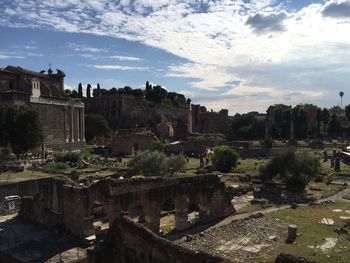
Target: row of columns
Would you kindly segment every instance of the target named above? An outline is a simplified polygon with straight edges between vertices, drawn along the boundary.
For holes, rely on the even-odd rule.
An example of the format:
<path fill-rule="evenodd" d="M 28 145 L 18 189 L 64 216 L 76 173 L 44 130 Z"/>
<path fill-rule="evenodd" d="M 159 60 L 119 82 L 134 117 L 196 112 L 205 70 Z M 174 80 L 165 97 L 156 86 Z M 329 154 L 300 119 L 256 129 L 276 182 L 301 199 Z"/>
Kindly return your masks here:
<path fill-rule="evenodd" d="M 85 121 L 84 108 L 82 107 L 75 107 L 71 106 L 73 107 L 68 107 L 68 108 L 66 112 L 66 142 L 85 142 Z"/>
<path fill-rule="evenodd" d="M 189 205 L 191 204 L 190 199 L 187 195 L 179 196 L 174 198 L 175 212 L 175 229 L 180 230 L 184 230 L 191 226 L 188 220 Z M 159 233 L 160 227 L 160 220 L 161 204 L 157 201 L 150 201 L 141 204 L 145 217 L 145 226 L 155 233 Z M 111 199 L 103 205 L 106 210 L 108 219 L 110 226 L 112 225 L 114 220 L 119 214 L 123 210 L 120 204 L 115 202 Z M 81 225 L 84 233 L 93 233 L 93 218 L 91 215 L 92 207 L 87 208 L 85 212 L 85 216 Z M 202 202 L 198 203 L 199 209 L 199 221 L 206 221 L 205 219 L 211 214 L 209 209 L 210 205 L 210 199 L 209 204 L 205 206 Z M 130 209 L 136 207 L 135 204 L 130 206 Z"/>

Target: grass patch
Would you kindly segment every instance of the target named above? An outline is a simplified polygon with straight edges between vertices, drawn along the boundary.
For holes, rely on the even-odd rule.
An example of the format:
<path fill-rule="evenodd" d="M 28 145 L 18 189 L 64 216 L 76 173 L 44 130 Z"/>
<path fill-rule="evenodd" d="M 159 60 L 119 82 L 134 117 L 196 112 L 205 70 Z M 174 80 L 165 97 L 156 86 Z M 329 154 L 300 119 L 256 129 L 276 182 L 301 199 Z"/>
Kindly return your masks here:
<path fill-rule="evenodd" d="M 345 223 L 345 221 L 338 218 L 340 216 L 350 216 L 344 212 L 346 210 L 350 210 L 350 203 L 338 203 L 325 206 L 319 206 L 301 207 L 297 209 L 289 209 L 281 210 L 270 215 L 289 224 L 296 224 L 298 227 L 298 231 L 299 235 L 296 240 L 295 244 L 281 244 L 271 249 L 264 255 L 248 262 L 273 262 L 279 253 L 283 252 L 305 257 L 320 263 L 345 263 L 349 262 L 350 254 L 350 243 L 348 239 L 350 235 L 346 234 L 338 235 L 334 230 Z M 325 242 L 325 238 L 330 238 L 328 237 L 338 238 L 337 244 L 333 249 L 323 252 L 316 246 L 320 246 Z M 336 222 L 331 226 L 319 224 L 319 221 L 323 218 L 331 218 Z M 333 212 L 334 209 L 342 209 L 344 211 L 339 213 Z M 310 248 L 309 246 L 314 246 L 314 248 Z"/>

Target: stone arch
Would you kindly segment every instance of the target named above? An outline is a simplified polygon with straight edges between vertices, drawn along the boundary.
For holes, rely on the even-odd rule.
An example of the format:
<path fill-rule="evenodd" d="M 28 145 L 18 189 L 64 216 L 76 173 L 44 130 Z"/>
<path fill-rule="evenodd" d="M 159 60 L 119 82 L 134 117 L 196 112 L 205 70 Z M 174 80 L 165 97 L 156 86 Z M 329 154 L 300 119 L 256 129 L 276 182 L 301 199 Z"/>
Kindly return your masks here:
<path fill-rule="evenodd" d="M 159 232 L 162 234 L 167 234 L 171 232 L 175 229 L 175 202 L 173 198 L 171 197 L 166 197 L 162 202 L 160 208 L 160 221 Z"/>
<path fill-rule="evenodd" d="M 98 228 L 100 227 L 103 231 L 103 229 L 107 229 L 109 228 L 109 224 L 108 211 L 106 205 L 99 201 L 93 201 L 90 210 L 91 215 L 93 219 L 93 225 L 94 229 Z"/>
<path fill-rule="evenodd" d="M 139 204 L 131 206 L 127 209 L 128 215 L 134 222 L 139 223 L 146 223 L 146 218 L 144 209 L 143 205 Z"/>

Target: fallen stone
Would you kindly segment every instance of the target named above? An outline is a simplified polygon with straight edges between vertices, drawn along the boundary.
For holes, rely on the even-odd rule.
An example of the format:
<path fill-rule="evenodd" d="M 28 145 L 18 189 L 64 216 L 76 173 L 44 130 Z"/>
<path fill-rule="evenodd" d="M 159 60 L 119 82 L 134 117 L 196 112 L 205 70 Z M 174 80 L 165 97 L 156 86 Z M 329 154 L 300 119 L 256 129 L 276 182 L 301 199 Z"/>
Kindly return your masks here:
<path fill-rule="evenodd" d="M 254 253 L 259 253 L 261 250 L 262 249 L 269 246 L 270 245 L 264 244 L 260 244 L 256 245 L 244 247 L 241 249 L 247 252 Z"/>
<path fill-rule="evenodd" d="M 269 236 L 268 238 L 270 239 L 268 240 L 277 241 L 277 237 L 275 236 Z"/>
<path fill-rule="evenodd" d="M 342 209 L 335 209 L 331 211 L 338 213 L 343 211 L 342 210 Z"/>
<path fill-rule="evenodd" d="M 334 220 L 330 218 L 323 218 L 319 223 L 327 225 L 333 225 L 334 224 Z"/>
<path fill-rule="evenodd" d="M 325 243 L 320 246 L 320 248 L 322 251 L 326 251 L 331 249 L 334 248 L 337 242 L 338 238 L 325 238 Z"/>
<path fill-rule="evenodd" d="M 350 218 L 349 216 L 340 216 L 339 218 L 342 220 L 349 220 Z"/>

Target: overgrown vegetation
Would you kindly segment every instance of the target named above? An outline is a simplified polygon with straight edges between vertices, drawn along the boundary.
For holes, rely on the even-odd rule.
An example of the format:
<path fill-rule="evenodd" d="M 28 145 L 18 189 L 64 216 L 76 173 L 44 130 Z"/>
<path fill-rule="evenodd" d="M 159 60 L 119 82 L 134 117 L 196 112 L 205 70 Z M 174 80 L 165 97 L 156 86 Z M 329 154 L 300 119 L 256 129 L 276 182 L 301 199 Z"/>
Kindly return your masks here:
<path fill-rule="evenodd" d="M 152 150 L 155 151 L 163 152 L 165 148 L 165 147 L 164 143 L 160 142 L 162 141 L 156 140 L 152 142 Z"/>
<path fill-rule="evenodd" d="M 56 152 L 54 155 L 55 161 L 58 162 L 64 163 L 67 162 L 73 163 L 77 163 L 82 160 L 88 158 L 90 154 L 88 151 L 71 151 L 65 152 L 67 151 L 64 151 L 60 152 Z"/>
<path fill-rule="evenodd" d="M 311 180 L 313 178 L 321 172 L 321 166 L 319 158 L 305 152 L 297 152 L 289 147 L 288 149 L 277 152 L 271 159 L 267 164 L 260 167 L 260 175 L 264 181 L 269 181 L 274 178 L 277 177 L 286 183 L 288 189 L 299 190 L 304 190 L 306 186 Z"/>
<path fill-rule="evenodd" d="M 146 151 L 142 152 L 138 152 L 129 162 L 128 165 L 130 169 L 132 174 L 140 174 L 146 176 L 172 176 L 174 173 L 179 171 L 185 167 L 186 163 L 186 159 L 181 155 L 167 157 L 163 152 L 155 151 Z"/>
<path fill-rule="evenodd" d="M 237 164 L 237 163 L 239 156 L 237 152 L 228 146 L 223 145 L 225 146 L 218 146 L 214 148 L 214 152 L 212 158 L 212 162 L 214 169 L 221 172 L 226 173 L 230 172 Z"/>

